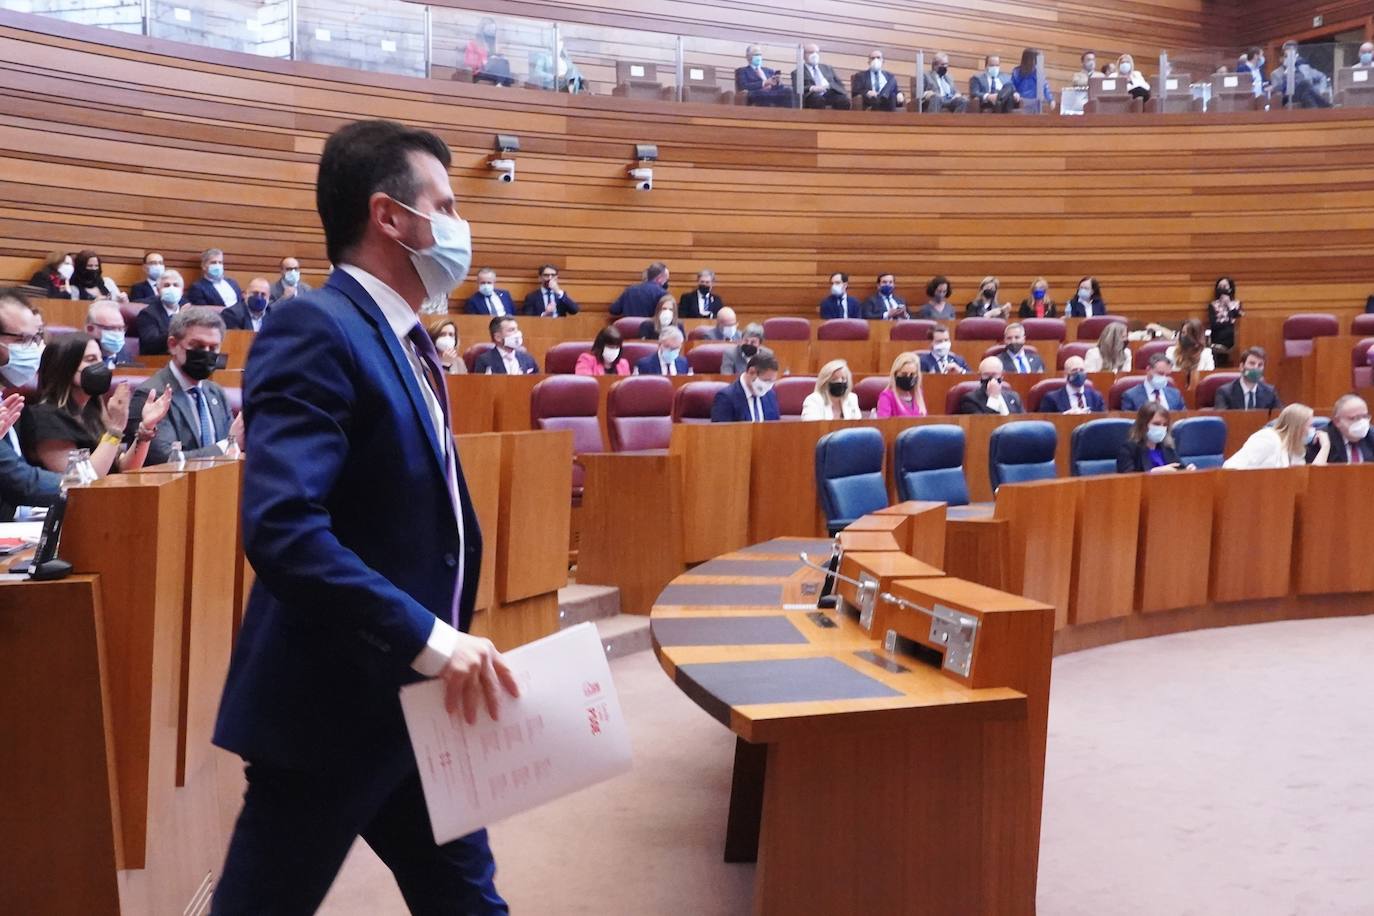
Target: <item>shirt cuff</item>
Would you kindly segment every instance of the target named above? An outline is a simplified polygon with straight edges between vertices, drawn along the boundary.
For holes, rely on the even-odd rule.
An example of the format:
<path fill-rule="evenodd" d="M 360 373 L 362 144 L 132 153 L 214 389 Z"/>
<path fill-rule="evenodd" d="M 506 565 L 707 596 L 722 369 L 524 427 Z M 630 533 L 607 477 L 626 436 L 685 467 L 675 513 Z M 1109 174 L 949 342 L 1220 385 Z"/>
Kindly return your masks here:
<path fill-rule="evenodd" d="M 426 644 L 412 663 L 412 668 L 420 674 L 432 678 L 438 676 L 450 659 L 456 646 L 459 631 L 436 617 Z"/>

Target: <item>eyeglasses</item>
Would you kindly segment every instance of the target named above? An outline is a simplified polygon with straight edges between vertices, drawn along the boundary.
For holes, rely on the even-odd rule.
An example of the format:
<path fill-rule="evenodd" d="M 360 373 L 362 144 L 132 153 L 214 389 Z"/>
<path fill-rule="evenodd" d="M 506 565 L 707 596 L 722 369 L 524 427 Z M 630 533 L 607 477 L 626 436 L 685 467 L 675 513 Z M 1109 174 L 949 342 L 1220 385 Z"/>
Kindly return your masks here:
<path fill-rule="evenodd" d="M 31 345 L 44 343 L 43 332 L 41 331 L 35 334 L 27 335 L 18 334 L 10 332 L 0 331 L 0 337 L 10 338 L 16 341 L 21 345 Z"/>

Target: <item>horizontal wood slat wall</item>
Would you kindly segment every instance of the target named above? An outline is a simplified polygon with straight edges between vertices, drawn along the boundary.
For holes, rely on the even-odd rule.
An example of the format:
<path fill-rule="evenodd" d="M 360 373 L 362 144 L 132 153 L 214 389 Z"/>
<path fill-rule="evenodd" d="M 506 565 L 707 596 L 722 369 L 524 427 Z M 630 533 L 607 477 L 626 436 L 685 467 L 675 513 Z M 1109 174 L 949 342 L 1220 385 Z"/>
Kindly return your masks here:
<path fill-rule="evenodd" d="M 356 117 L 388 116 L 437 129 L 454 148 L 453 172 L 464 214 L 473 222 L 477 263 L 496 266 L 504 285 L 523 295 L 545 259 L 560 265 L 564 287 L 594 311 L 605 306 L 652 259 L 668 261 L 682 290 L 700 266 L 713 266 L 725 301 L 778 313 L 813 314 L 832 270 L 847 270 L 864 296 L 879 271 L 896 271 L 901 292 L 916 306 L 931 275 L 949 274 L 962 304 L 985 273 L 1000 274 L 1006 296 L 1019 301 L 1034 276 L 1045 275 L 1061 303 L 1084 273 L 1099 276 L 1113 310 L 1169 317 L 1202 309 L 1217 274 L 1233 274 L 1249 310 L 1354 310 L 1374 286 L 1374 111 L 1079 118 L 867 115 L 664 104 L 466 86 L 266 60 L 128 37 L 0 12 L 0 282 L 26 281 L 48 249 L 95 248 L 121 284 L 133 282 L 143 250 L 157 247 L 178 267 L 196 267 L 200 249 L 223 247 L 232 277 L 274 276 L 280 255 L 296 254 L 313 282 L 328 270 L 312 199 L 316 158 L 329 131 Z M 497 183 L 486 164 L 496 132 L 520 135 L 518 182 Z M 659 144 L 653 192 L 636 193 L 625 176 L 636 141 Z"/>
<path fill-rule="evenodd" d="M 1232 0 L 1232 4 L 1244 11 L 1236 16 L 1237 40 L 1247 44 L 1274 45 L 1291 38 L 1301 37 L 1314 31 L 1314 17 L 1321 16 L 1323 21 L 1322 31 L 1348 23 L 1360 23 L 1359 27 L 1369 29 L 1374 18 L 1374 0 L 1245 0 Z M 1374 37 L 1368 30 L 1367 37 Z"/>

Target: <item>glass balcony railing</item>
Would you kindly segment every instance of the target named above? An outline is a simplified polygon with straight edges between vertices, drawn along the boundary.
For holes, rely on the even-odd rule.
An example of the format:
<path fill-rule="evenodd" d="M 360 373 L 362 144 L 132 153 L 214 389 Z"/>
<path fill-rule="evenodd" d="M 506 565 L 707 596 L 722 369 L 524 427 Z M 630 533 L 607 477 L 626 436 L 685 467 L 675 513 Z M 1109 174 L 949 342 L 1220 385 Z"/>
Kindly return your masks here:
<path fill-rule="evenodd" d="M 649 101 L 938 113 L 994 111 L 1027 115 L 1073 116 L 1096 113 L 1228 112 L 1374 105 L 1374 46 L 1352 41 L 1304 42 L 1262 61 L 1263 52 L 1236 47 L 1169 50 L 1143 60 L 1097 52 L 1090 68 L 1070 53 L 1010 48 L 948 54 L 938 49 L 880 48 L 860 53 L 763 35 L 729 40 L 652 31 L 539 20 L 395 0 L 0 0 L 6 8 L 199 46 L 381 72 L 506 87 L 602 95 Z M 869 75 L 871 58 L 881 54 L 880 75 Z"/>

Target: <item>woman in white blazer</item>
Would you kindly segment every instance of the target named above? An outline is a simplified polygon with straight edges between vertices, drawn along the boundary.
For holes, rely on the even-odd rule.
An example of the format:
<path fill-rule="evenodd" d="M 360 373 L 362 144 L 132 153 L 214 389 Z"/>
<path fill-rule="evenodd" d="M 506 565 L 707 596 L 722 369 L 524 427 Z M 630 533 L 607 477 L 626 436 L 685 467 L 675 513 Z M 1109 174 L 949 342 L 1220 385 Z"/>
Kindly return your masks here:
<path fill-rule="evenodd" d="M 852 375 L 845 360 L 832 360 L 823 366 L 817 376 L 815 390 L 803 400 L 801 420 L 861 419 L 862 415 L 857 398 L 852 389 Z"/>
<path fill-rule="evenodd" d="M 1223 467 L 1234 469 L 1280 468 L 1303 465 L 1306 447 L 1315 440 L 1320 445 L 1311 465 L 1326 465 L 1330 447 L 1330 440 L 1325 430 L 1316 430 L 1313 426 L 1313 410 L 1305 405 L 1294 403 L 1284 408 L 1274 426 L 1261 428 L 1249 437 L 1240 450 L 1224 461 Z"/>

